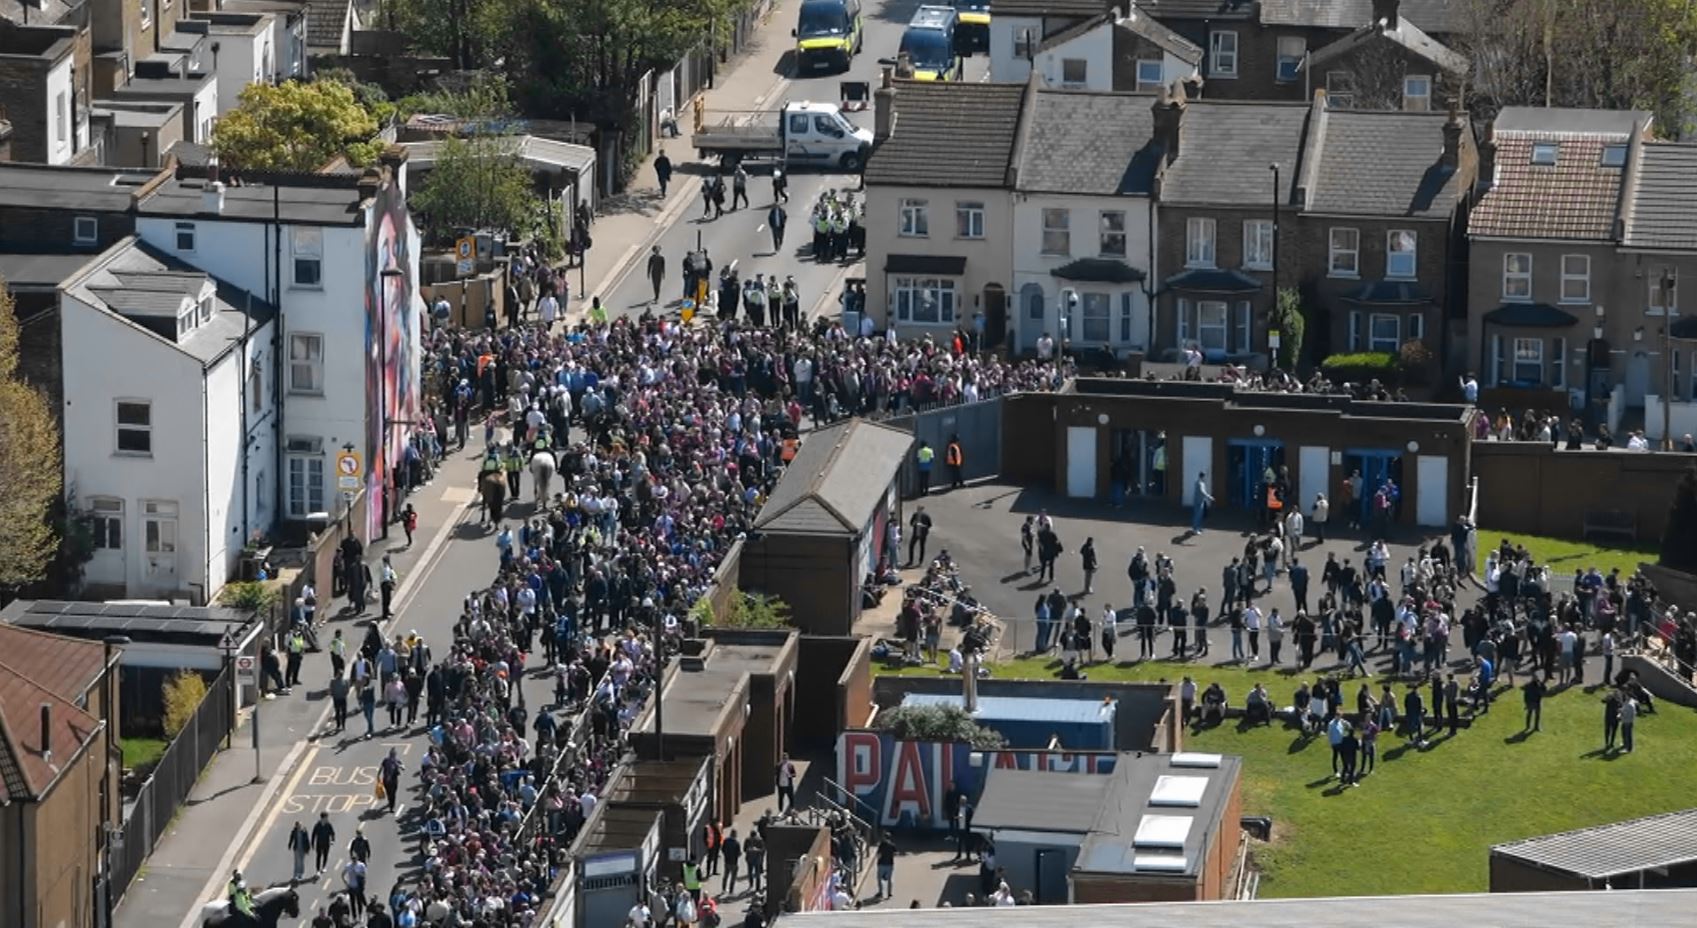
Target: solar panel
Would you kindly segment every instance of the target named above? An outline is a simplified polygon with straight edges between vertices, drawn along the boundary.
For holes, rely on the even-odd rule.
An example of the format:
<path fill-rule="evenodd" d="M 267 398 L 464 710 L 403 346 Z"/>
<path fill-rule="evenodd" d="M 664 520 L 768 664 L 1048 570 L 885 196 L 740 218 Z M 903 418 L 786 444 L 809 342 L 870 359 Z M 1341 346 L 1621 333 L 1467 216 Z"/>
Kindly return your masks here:
<path fill-rule="evenodd" d="M 126 626 L 133 631 L 156 632 L 161 632 L 173 630 L 176 623 L 164 619 L 144 618 L 138 618 L 129 621 Z"/>
<path fill-rule="evenodd" d="M 79 615 L 96 616 L 104 614 L 108 607 L 104 604 L 96 603 L 68 603 L 62 613 L 68 615 Z"/>

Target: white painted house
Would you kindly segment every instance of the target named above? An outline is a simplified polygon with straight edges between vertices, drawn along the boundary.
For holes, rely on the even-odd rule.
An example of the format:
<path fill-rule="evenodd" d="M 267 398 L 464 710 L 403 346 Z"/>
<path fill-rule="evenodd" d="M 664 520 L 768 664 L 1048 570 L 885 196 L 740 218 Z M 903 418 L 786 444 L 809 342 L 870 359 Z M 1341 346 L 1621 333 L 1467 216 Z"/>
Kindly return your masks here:
<path fill-rule="evenodd" d="M 210 601 L 233 573 L 249 535 L 269 528 L 276 513 L 275 475 L 274 312 L 257 297 L 130 237 L 99 255 L 59 286 L 64 402 L 64 475 L 67 494 L 93 530 L 94 553 L 83 574 L 87 588 L 127 598 L 187 598 L 199 603 Z"/>
<path fill-rule="evenodd" d="M 1119 355 L 1148 348 L 1151 321 L 1148 283 L 1155 279 L 1151 195 L 1159 154 L 1151 147 L 1152 118 L 1147 96 L 1126 93 L 1038 90 L 1019 155 L 1013 212 L 1013 267 L 1009 333 L 1015 352 L 1031 351 L 1044 333 L 1077 349 L 1106 349 Z"/>
<path fill-rule="evenodd" d="M 276 75 L 277 80 L 303 79 L 309 76 L 307 45 L 308 3 L 304 0 L 222 0 L 215 5 L 219 11 L 230 13 L 267 13 L 271 15 L 272 45 L 275 51 Z"/>
<path fill-rule="evenodd" d="M 217 104 L 220 115 L 238 107 L 241 92 L 253 83 L 274 83 L 287 76 L 280 72 L 275 30 L 275 17 L 270 12 L 212 12 L 196 14 L 179 22 L 177 27 L 180 32 L 204 34 L 217 49 L 211 56 L 217 79 Z"/>
<path fill-rule="evenodd" d="M 405 206 L 403 154 L 393 149 L 382 169 L 362 176 L 317 175 L 272 186 L 255 178 L 222 186 L 181 173 L 139 204 L 136 233 L 148 244 L 255 293 L 269 294 L 278 307 L 277 354 L 286 360 L 275 376 L 282 399 L 279 458 L 273 471 L 280 481 L 279 519 L 295 521 L 340 509 L 334 466 L 337 452 L 350 447 L 362 458 L 364 487 L 377 499 L 420 411 L 420 300 L 416 291 L 419 239 Z M 370 531 L 375 532 L 383 507 L 372 505 Z"/>
<path fill-rule="evenodd" d="M 1132 5 L 1102 8 L 1085 16 L 1069 5 L 1044 10 L 1044 15 L 1035 15 L 1036 9 L 1020 15 L 992 18 L 990 76 L 993 81 L 1018 82 L 1027 80 L 1034 69 L 1047 86 L 1102 91 L 1111 90 L 1153 92 L 1177 82 L 1198 79 L 1204 50 Z"/>

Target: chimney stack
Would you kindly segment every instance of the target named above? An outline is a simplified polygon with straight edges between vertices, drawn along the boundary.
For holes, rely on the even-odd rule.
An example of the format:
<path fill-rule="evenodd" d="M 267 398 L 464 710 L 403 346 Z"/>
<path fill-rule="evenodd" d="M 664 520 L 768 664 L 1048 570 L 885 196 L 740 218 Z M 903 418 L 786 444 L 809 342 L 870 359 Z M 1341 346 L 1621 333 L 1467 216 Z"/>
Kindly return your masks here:
<path fill-rule="evenodd" d="M 892 135 L 896 116 L 894 103 L 896 91 L 893 85 L 893 69 L 885 66 L 881 72 L 880 84 L 874 95 L 874 126 L 875 142 L 881 142 Z"/>
<path fill-rule="evenodd" d="M 1372 7 L 1373 24 L 1378 25 L 1382 31 L 1396 31 L 1399 27 L 1400 18 L 1399 13 L 1400 0 L 1373 0 Z"/>
<path fill-rule="evenodd" d="M 1156 98 L 1153 108 L 1153 129 L 1155 141 L 1163 148 L 1165 164 L 1170 165 L 1179 157 L 1184 112 L 1188 103 L 1182 83 L 1175 83 L 1170 88 L 1163 86 Z"/>
<path fill-rule="evenodd" d="M 51 734 L 52 726 L 52 712 L 51 705 L 43 702 L 40 707 L 40 750 L 43 760 L 52 764 Z"/>
<path fill-rule="evenodd" d="M 205 214 L 221 215 L 224 206 L 225 186 L 220 180 L 209 180 L 203 188 L 201 212 Z"/>
<path fill-rule="evenodd" d="M 362 201 L 366 200 L 375 199 L 382 185 L 383 179 L 382 173 L 377 168 L 368 168 L 360 177 L 357 186 L 358 195 Z"/>
<path fill-rule="evenodd" d="M 1464 121 L 1460 114 L 1458 101 L 1452 98 L 1450 104 L 1449 114 L 1443 127 L 1443 145 L 1441 163 L 1451 169 L 1459 167 L 1462 135 L 1466 129 Z"/>
<path fill-rule="evenodd" d="M 1496 146 L 1493 137 L 1488 135 L 1485 139 L 1481 140 L 1478 147 L 1478 169 L 1475 187 L 1477 192 L 1482 193 L 1494 186 L 1495 178 L 1495 166 Z"/>

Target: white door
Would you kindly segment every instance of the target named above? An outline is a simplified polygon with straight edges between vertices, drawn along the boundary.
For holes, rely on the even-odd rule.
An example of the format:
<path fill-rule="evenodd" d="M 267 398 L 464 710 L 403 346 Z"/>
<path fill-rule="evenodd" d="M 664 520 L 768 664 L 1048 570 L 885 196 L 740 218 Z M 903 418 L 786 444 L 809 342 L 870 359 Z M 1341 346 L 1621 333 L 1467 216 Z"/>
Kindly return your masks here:
<path fill-rule="evenodd" d="M 1310 514 L 1316 496 L 1327 492 L 1329 484 L 1330 456 L 1329 448 L 1322 446 L 1302 446 L 1299 450 L 1299 492 L 1298 507 L 1306 516 Z"/>
<path fill-rule="evenodd" d="M 1419 455 L 1417 462 L 1417 524 L 1424 526 L 1440 527 L 1449 525 L 1448 457 L 1444 455 Z"/>
<path fill-rule="evenodd" d="M 1204 436 L 1184 436 L 1182 443 L 1182 462 L 1183 478 L 1182 501 L 1184 505 L 1191 505 L 1198 476 L 1211 471 L 1212 451 L 1212 438 Z M 1215 488 L 1220 485 L 1216 476 L 1209 473 L 1207 484 L 1209 491 L 1218 500 L 1219 494 Z"/>
<path fill-rule="evenodd" d="M 176 504 L 167 502 L 149 502 L 144 504 L 143 534 L 144 546 L 144 583 L 155 592 L 177 590 L 177 533 L 178 525 Z"/>
<path fill-rule="evenodd" d="M 1068 496 L 1074 498 L 1093 498 L 1096 492 L 1098 430 L 1093 427 L 1071 426 L 1067 431 L 1067 457 L 1066 488 Z"/>

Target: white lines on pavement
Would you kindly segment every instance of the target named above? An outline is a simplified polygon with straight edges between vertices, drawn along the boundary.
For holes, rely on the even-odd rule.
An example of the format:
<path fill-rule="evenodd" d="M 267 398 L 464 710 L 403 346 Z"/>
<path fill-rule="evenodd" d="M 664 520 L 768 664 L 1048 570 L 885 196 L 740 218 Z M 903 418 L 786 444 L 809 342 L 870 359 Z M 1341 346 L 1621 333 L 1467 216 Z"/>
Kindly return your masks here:
<path fill-rule="evenodd" d="M 449 486 L 445 488 L 439 498 L 443 501 L 458 505 L 468 504 L 477 498 L 477 492 L 474 488 Z"/>

